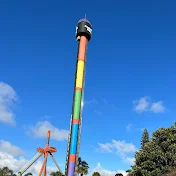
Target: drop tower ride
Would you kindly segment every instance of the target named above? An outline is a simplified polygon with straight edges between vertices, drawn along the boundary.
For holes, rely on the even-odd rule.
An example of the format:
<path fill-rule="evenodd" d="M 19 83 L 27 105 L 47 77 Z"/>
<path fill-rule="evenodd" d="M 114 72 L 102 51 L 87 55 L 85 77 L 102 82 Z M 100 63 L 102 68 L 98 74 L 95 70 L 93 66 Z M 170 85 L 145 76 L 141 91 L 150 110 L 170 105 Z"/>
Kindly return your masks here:
<path fill-rule="evenodd" d="M 72 112 L 70 124 L 70 131 L 68 139 L 68 143 L 67 154 L 66 162 L 65 175 L 68 176 L 74 176 L 77 164 L 77 160 L 79 155 L 80 140 L 81 130 L 82 117 L 83 99 L 84 87 L 85 69 L 86 57 L 87 45 L 88 41 L 90 41 L 92 33 L 92 26 L 88 20 L 86 19 L 81 19 L 80 21 L 79 19 L 76 29 L 76 39 L 78 42 L 78 48 L 77 57 L 76 70 L 75 77 L 74 92 L 73 99 Z"/>

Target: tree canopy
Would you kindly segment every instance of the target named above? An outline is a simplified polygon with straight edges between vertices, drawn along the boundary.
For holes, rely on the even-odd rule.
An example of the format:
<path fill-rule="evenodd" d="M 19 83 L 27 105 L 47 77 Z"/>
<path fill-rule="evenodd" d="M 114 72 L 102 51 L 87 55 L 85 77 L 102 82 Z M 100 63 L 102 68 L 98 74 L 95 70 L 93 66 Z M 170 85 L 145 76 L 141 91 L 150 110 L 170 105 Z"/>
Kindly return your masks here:
<path fill-rule="evenodd" d="M 55 171 L 57 172 L 52 172 L 51 171 L 50 176 L 65 176 L 59 171 Z"/>
<path fill-rule="evenodd" d="M 94 176 L 101 176 L 99 172 L 95 172 L 91 175 Z"/>
<path fill-rule="evenodd" d="M 23 176 L 32 176 L 33 174 L 29 172 L 30 173 L 27 173 Z"/>
<path fill-rule="evenodd" d="M 7 167 L 2 167 L 4 168 L 0 168 L 0 176 L 18 176 L 15 174 L 13 173 L 15 172 Z M 30 176 L 31 175 L 32 176 L 33 174 L 29 172 L 30 173 L 27 173 L 23 176 Z"/>
<path fill-rule="evenodd" d="M 79 157 L 78 160 L 78 164 L 76 170 L 77 173 L 81 175 L 81 176 L 89 174 L 88 173 L 88 171 L 89 167 L 87 162 L 86 161 L 82 161 L 81 157 Z"/>
<path fill-rule="evenodd" d="M 127 174 L 130 176 L 134 174 L 137 176 L 162 176 L 162 174 L 166 174 L 169 170 L 176 167 L 176 127 L 175 123 L 174 125 L 168 128 L 160 128 L 154 132 L 151 139 L 149 141 L 146 134 L 149 132 L 145 131 L 145 136 L 143 132 L 143 135 L 142 140 L 144 137 L 147 139 L 140 143 L 144 144 L 142 148 L 138 151 L 136 152 L 135 157 L 135 164 L 136 165 L 132 166 L 132 170 Z"/>
<path fill-rule="evenodd" d="M 0 176 L 16 176 L 16 174 L 14 174 L 13 170 L 12 170 L 7 167 L 2 167 L 4 168 L 0 168 Z"/>

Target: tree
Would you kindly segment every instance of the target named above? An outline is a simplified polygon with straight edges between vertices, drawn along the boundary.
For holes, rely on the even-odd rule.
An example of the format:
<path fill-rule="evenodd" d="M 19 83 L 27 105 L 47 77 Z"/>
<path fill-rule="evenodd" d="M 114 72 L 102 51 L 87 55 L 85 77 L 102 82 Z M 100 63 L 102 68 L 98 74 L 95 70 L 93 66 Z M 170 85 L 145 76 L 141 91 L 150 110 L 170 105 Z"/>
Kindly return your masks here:
<path fill-rule="evenodd" d="M 13 173 L 13 170 L 12 170 L 7 167 L 2 167 L 4 168 L 0 168 L 0 176 L 15 176 L 17 175 Z"/>
<path fill-rule="evenodd" d="M 119 173 L 118 173 L 114 176 L 123 176 L 123 174 Z"/>
<path fill-rule="evenodd" d="M 127 176 L 133 176 L 132 171 L 133 170 L 130 169 L 126 170 Z"/>
<path fill-rule="evenodd" d="M 55 171 L 57 172 L 52 172 L 51 171 L 50 176 L 65 176 L 59 171 Z"/>
<path fill-rule="evenodd" d="M 170 168 L 175 168 L 176 166 L 176 129 L 174 124 L 173 126 L 172 126 L 168 128 L 160 128 L 153 133 L 152 137 L 140 150 L 136 152 L 135 157 L 135 164 L 132 168 L 131 172 L 129 172 L 129 175 L 135 174 L 137 176 L 144 176 L 142 175 L 149 176 L 158 176 L 163 174 L 167 175 L 166 174 Z"/>
<path fill-rule="evenodd" d="M 32 176 L 34 174 L 30 173 L 28 173 L 23 176 Z"/>
<path fill-rule="evenodd" d="M 143 148 L 146 143 L 149 142 L 149 134 L 147 130 L 148 129 L 144 129 L 142 136 L 141 143 L 141 148 Z"/>
<path fill-rule="evenodd" d="M 88 173 L 88 171 L 89 167 L 87 162 L 86 161 L 82 161 L 80 156 L 78 159 L 78 164 L 76 170 L 77 173 L 81 175 L 81 176 L 89 174 Z"/>
<path fill-rule="evenodd" d="M 99 172 L 95 172 L 91 175 L 94 176 L 101 176 Z"/>

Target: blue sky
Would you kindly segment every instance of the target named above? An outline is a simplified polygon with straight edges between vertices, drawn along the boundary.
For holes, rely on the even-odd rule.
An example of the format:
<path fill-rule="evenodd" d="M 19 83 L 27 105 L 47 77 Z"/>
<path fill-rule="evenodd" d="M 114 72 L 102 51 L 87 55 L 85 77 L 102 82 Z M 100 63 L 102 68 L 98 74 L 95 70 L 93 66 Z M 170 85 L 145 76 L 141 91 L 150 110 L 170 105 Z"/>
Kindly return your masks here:
<path fill-rule="evenodd" d="M 134 151 L 140 147 L 140 140 L 143 128 L 147 128 L 150 134 L 159 127 L 166 127 L 172 125 L 175 119 L 176 112 L 175 107 L 176 73 L 175 68 L 176 58 L 176 25 L 175 21 L 176 15 L 175 7 L 176 2 L 160 0 L 152 1 L 116 1 L 68 1 L 25 1 L 19 0 L 18 3 L 14 1 L 0 1 L 0 19 L 1 23 L 0 34 L 0 56 L 1 60 L 0 69 L 0 112 L 0 129 L 1 133 L 0 152 L 9 154 L 18 163 L 22 162 L 18 156 L 23 156 L 23 163 L 34 155 L 38 146 L 45 146 L 45 129 L 50 128 L 54 137 L 50 143 L 58 149 L 56 159 L 64 170 L 67 144 L 67 133 L 69 129 L 72 102 L 77 46 L 75 38 L 75 28 L 78 21 L 86 13 L 93 26 L 93 35 L 88 47 L 88 51 L 86 67 L 85 101 L 84 106 L 80 156 L 90 164 L 90 171 L 98 166 L 110 171 L 125 170 L 130 168 L 130 162 L 134 155 Z M 14 152 L 6 150 L 13 145 Z"/>

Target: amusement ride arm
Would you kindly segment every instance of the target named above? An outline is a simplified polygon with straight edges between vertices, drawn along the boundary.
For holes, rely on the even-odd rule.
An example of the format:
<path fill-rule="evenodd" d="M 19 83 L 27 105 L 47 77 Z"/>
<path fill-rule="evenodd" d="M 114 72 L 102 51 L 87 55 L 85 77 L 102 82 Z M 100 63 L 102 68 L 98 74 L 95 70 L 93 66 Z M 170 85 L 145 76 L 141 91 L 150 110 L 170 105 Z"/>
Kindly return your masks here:
<path fill-rule="evenodd" d="M 19 176 L 21 176 L 29 167 L 43 155 L 43 153 L 37 153 L 24 167 L 18 172 Z"/>
<path fill-rule="evenodd" d="M 59 166 L 54 158 L 54 157 L 51 152 L 50 155 L 53 160 L 53 161 L 60 172 L 62 173 L 62 172 Z"/>

